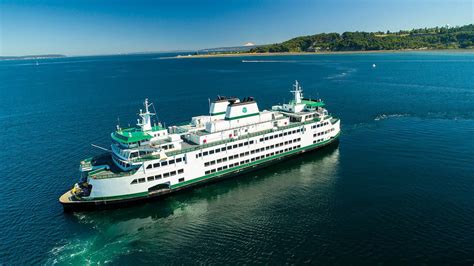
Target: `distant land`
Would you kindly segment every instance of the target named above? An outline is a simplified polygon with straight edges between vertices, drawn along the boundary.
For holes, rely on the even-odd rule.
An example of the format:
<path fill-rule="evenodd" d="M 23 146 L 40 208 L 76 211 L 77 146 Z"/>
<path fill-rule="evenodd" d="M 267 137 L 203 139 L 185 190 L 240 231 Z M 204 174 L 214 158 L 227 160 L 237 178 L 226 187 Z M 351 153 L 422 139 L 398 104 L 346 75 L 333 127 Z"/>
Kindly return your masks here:
<path fill-rule="evenodd" d="M 353 51 L 372 51 L 395 50 L 416 50 L 439 49 L 457 49 L 474 48 L 474 24 L 464 26 L 424 28 L 408 30 L 401 30 L 397 32 L 362 32 L 326 33 L 297 37 L 281 43 L 260 46 L 249 50 L 250 53 L 271 53 L 294 52 L 310 52 Z"/>
<path fill-rule="evenodd" d="M 224 47 L 214 48 L 210 48 L 198 50 L 197 53 L 201 54 L 216 53 L 223 53 L 221 52 L 228 53 L 248 52 L 250 51 L 250 50 L 261 46 L 257 45 L 256 45 L 252 43 L 246 43 L 245 45 L 241 46 Z"/>
<path fill-rule="evenodd" d="M 408 30 L 401 30 L 397 32 L 386 31 L 370 32 L 363 32 L 325 33 L 297 37 L 281 43 L 253 46 L 240 46 L 238 50 L 233 47 L 209 49 L 201 50 L 197 53 L 186 56 L 178 56 L 184 58 L 222 56 L 282 55 L 289 54 L 298 54 L 319 53 L 323 54 L 330 53 L 348 53 L 371 52 L 410 51 L 436 50 L 455 49 L 463 50 L 466 49 L 474 49 L 474 23 L 469 25 L 452 27 L 447 26 L 443 27 L 424 28 Z"/>
<path fill-rule="evenodd" d="M 65 55 L 57 54 L 47 54 L 43 55 L 35 55 L 17 56 L 0 56 L 0 60 L 29 60 L 42 59 L 55 58 L 59 58 L 66 57 Z"/>

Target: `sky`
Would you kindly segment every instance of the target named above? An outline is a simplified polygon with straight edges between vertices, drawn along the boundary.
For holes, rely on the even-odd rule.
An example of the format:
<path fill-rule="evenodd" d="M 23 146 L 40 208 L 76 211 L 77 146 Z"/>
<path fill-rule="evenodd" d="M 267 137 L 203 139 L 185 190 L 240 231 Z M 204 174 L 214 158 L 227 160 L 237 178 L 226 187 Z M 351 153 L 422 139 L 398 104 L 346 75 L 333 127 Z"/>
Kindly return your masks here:
<path fill-rule="evenodd" d="M 294 37 L 325 32 L 364 31 L 395 31 L 406 29 L 448 25 L 454 26 L 474 23 L 474 0 L 294 0 L 177 0 L 173 1 L 115 0 L 0 0 L 0 56 L 43 54 L 87 55 L 182 50 L 192 50 L 218 47 L 239 46 L 249 42 L 257 44 L 277 43 Z"/>

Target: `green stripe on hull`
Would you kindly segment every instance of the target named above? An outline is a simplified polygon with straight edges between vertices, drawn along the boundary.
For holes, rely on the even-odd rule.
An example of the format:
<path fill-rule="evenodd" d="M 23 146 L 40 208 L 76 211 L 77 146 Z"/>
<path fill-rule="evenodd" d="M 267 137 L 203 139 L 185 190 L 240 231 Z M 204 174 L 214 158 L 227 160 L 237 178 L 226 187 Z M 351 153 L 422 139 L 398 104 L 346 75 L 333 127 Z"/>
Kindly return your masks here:
<path fill-rule="evenodd" d="M 273 160 L 277 158 L 287 156 L 309 148 L 313 148 L 327 144 L 329 142 L 334 140 L 338 138 L 340 133 L 338 133 L 334 138 L 326 141 L 315 144 L 310 145 L 303 147 L 290 151 L 262 159 L 242 165 L 224 170 L 211 174 L 180 183 L 171 186 L 171 189 L 173 189 L 188 185 L 197 182 L 218 176 L 231 172 L 251 166 L 256 165 Z"/>
<path fill-rule="evenodd" d="M 340 135 L 339 133 L 331 139 L 324 141 L 319 143 L 313 144 L 290 151 L 262 159 L 235 167 L 224 170 L 187 181 L 170 186 L 172 190 L 193 184 L 201 181 L 210 179 L 232 172 L 252 166 L 260 164 L 271 161 L 275 159 L 296 153 L 303 150 L 314 148 L 325 145 L 332 141 L 336 140 Z M 107 197 L 99 197 L 91 199 L 83 200 L 86 201 L 114 200 L 120 200 L 127 199 L 144 197 L 148 196 L 148 192 L 142 192 L 138 193 L 132 194 L 113 196 Z"/>
<path fill-rule="evenodd" d="M 215 113 L 212 113 L 211 116 L 214 116 L 226 114 L 226 112 L 219 112 Z"/>
<path fill-rule="evenodd" d="M 148 194 L 148 192 L 142 192 L 138 193 L 130 194 L 114 196 L 104 197 L 99 197 L 87 199 L 84 199 L 84 201 L 93 201 L 112 200 L 119 200 L 135 198 L 146 197 Z"/>

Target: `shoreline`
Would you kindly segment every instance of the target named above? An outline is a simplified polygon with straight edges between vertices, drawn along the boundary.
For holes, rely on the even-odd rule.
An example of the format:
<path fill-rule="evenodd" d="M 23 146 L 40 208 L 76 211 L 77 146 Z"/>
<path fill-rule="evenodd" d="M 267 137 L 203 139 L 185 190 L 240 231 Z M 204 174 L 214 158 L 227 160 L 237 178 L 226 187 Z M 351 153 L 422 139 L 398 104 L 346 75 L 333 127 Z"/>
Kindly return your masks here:
<path fill-rule="evenodd" d="M 239 57 L 262 56 L 288 56 L 311 55 L 326 55 L 349 54 L 370 54 L 406 52 L 445 52 L 449 51 L 454 52 L 474 52 L 474 49 L 405 49 L 403 50 L 382 50 L 360 51 L 335 51 L 313 52 L 287 52 L 265 53 L 223 53 L 217 54 L 183 55 L 179 55 L 171 57 L 162 57 L 159 59 L 172 59 L 195 58 L 204 58 L 227 57 Z"/>

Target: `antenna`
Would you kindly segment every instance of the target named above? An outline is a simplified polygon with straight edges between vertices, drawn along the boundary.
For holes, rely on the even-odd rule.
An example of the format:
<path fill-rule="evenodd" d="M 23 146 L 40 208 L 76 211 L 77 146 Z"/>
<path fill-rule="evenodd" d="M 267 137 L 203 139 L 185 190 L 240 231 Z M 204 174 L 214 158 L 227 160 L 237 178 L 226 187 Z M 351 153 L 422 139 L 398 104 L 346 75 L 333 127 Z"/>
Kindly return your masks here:
<path fill-rule="evenodd" d="M 159 123 L 159 121 L 156 110 L 153 102 L 152 104 L 150 104 L 153 108 L 153 109 L 155 116 L 156 122 Z"/>
<path fill-rule="evenodd" d="M 295 81 L 295 85 L 294 83 L 293 88 L 295 89 L 290 92 L 294 93 L 294 98 L 295 104 L 297 104 L 301 103 L 301 99 L 303 98 L 303 92 L 299 83 L 296 79 Z"/>
<path fill-rule="evenodd" d="M 137 125 L 141 127 L 142 131 L 147 131 L 152 129 L 151 122 L 151 116 L 156 114 L 149 112 L 149 108 L 150 104 L 148 102 L 148 98 L 145 98 L 144 104 L 145 110 L 145 112 L 144 113 L 142 109 L 140 109 L 139 117 L 140 116 L 142 120 L 141 122 L 139 121 L 138 120 Z"/>
<path fill-rule="evenodd" d="M 211 101 L 209 97 L 208 99 L 208 103 L 209 107 L 208 105 L 209 109 L 209 118 L 211 121 L 211 110 L 210 109 L 211 105 Z"/>
<path fill-rule="evenodd" d="M 120 130 L 120 120 L 118 116 L 117 119 L 117 130 Z"/>

